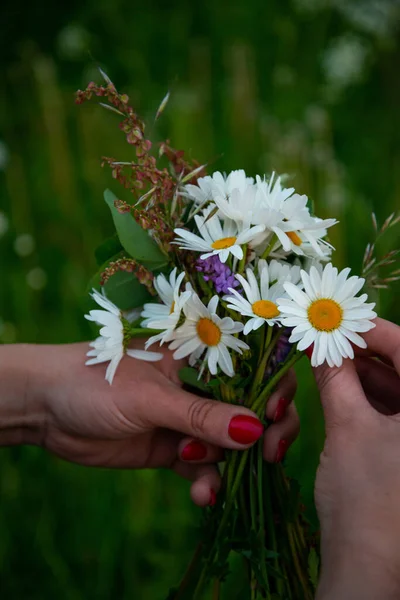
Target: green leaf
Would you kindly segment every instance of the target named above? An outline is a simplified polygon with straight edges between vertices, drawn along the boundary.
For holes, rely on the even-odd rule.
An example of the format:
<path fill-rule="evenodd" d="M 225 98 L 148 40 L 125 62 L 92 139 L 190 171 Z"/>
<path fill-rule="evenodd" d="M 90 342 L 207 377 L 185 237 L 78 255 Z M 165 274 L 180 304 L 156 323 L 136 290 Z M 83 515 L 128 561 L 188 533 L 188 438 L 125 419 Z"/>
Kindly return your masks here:
<path fill-rule="evenodd" d="M 152 297 L 145 286 L 141 284 L 134 274 L 124 271 L 119 271 L 110 277 L 104 287 L 105 292 L 108 298 L 122 310 L 129 310 L 140 306 L 152 299 Z"/>
<path fill-rule="evenodd" d="M 103 263 L 92 277 L 89 282 L 87 288 L 87 293 L 91 292 L 93 288 L 99 291 L 101 288 L 100 284 L 101 276 L 105 269 L 109 266 L 110 262 L 114 262 L 121 258 L 122 258 L 126 255 L 122 251 L 112 256 Z"/>
<path fill-rule="evenodd" d="M 120 213 L 115 207 L 114 203 L 117 198 L 108 188 L 104 193 L 104 198 L 110 209 L 119 239 L 123 247 L 130 256 L 151 270 L 165 266 L 168 262 L 167 258 L 162 252 L 146 231 L 135 221 L 131 213 Z"/>
<path fill-rule="evenodd" d="M 311 215 L 315 215 L 315 202 L 313 198 L 308 197 L 307 202 L 307 207 L 309 208 Z"/>
<path fill-rule="evenodd" d="M 311 582 L 316 589 L 318 583 L 319 565 L 319 558 L 315 549 L 316 548 L 311 548 L 308 558 L 308 571 L 309 577 Z"/>
<path fill-rule="evenodd" d="M 122 246 L 116 233 L 113 236 L 107 239 L 101 244 L 97 248 L 95 251 L 95 257 L 98 265 L 100 266 L 104 263 L 110 259 L 115 255 L 123 250 Z"/>
<path fill-rule="evenodd" d="M 208 382 L 207 387 L 212 388 L 216 388 L 220 386 L 221 384 L 221 383 L 217 378 L 213 378 Z"/>
<path fill-rule="evenodd" d="M 104 286 L 104 290 L 108 298 L 122 310 L 129 310 L 141 306 L 146 302 L 152 301 L 154 298 L 150 294 L 145 286 L 141 284 L 134 274 L 124 271 L 117 271 L 107 282 Z M 101 290 L 100 282 L 101 275 L 112 261 L 113 263 L 125 255 L 123 252 L 119 252 L 104 263 L 101 266 L 95 275 L 91 279 L 88 286 L 88 294 L 92 289 Z"/>
<path fill-rule="evenodd" d="M 178 374 L 181 381 L 185 384 L 189 386 L 200 390 L 207 393 L 207 385 L 202 382 L 202 381 L 198 379 L 198 372 L 193 368 L 188 367 L 184 367 L 179 370 Z"/>

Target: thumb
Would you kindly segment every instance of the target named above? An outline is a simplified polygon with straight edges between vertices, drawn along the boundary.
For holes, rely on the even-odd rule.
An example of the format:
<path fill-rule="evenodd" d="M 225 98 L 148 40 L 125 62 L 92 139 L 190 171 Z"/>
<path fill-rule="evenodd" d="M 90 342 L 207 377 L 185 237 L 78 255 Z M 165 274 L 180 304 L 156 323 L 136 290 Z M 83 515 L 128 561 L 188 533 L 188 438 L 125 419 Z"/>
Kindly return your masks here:
<path fill-rule="evenodd" d="M 225 404 L 216 400 L 202 398 L 178 388 L 168 386 L 162 390 L 157 399 L 157 406 L 152 416 L 153 424 L 159 427 L 168 428 L 225 448 L 236 449 L 243 449 L 252 445 L 262 436 L 264 428 L 261 422 L 253 412 L 246 408 L 236 405 Z"/>
<path fill-rule="evenodd" d="M 345 359 L 341 367 L 331 367 L 326 363 L 313 369 L 314 374 L 320 394 L 325 419 L 326 427 L 328 428 L 358 419 L 366 411 L 370 411 L 370 406 L 366 398 L 353 361 Z"/>

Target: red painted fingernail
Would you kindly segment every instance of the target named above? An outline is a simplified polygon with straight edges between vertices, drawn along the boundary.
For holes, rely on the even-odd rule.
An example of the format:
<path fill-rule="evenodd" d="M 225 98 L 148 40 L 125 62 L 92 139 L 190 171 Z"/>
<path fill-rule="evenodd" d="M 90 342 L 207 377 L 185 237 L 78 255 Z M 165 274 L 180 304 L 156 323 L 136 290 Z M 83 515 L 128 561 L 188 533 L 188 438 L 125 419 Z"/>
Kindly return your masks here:
<path fill-rule="evenodd" d="M 200 442 L 194 440 L 187 444 L 183 449 L 181 453 L 181 459 L 188 461 L 201 460 L 205 458 L 207 454 L 207 448 Z"/>
<path fill-rule="evenodd" d="M 228 431 L 230 438 L 237 443 L 246 445 L 254 442 L 260 438 L 264 430 L 262 423 L 257 418 L 246 415 L 237 415 L 230 420 Z"/>
<path fill-rule="evenodd" d="M 217 498 L 216 497 L 216 492 L 212 489 L 211 488 L 210 495 L 209 506 L 214 506 L 216 503 Z"/>
<path fill-rule="evenodd" d="M 273 420 L 275 423 L 280 421 L 283 417 L 289 404 L 289 401 L 285 398 L 283 397 L 279 399 L 274 415 Z"/>
<path fill-rule="evenodd" d="M 284 439 L 281 439 L 278 444 L 278 448 L 275 461 L 277 463 L 281 462 L 284 457 L 289 445 L 288 441 Z"/>
<path fill-rule="evenodd" d="M 311 344 L 309 347 L 304 350 L 304 352 L 309 359 L 311 360 L 312 355 L 314 347 L 314 344 Z"/>

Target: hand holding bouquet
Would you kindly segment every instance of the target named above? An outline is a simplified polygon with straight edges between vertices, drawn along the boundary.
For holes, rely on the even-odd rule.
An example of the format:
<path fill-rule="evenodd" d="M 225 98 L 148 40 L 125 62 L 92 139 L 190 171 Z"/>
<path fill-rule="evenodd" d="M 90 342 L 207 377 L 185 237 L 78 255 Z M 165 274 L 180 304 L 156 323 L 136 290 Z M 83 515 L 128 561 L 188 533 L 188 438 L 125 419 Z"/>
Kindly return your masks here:
<path fill-rule="evenodd" d="M 108 362 L 106 377 L 111 384 L 124 354 L 140 360 L 156 361 L 161 359 L 163 346 L 172 350 L 175 359 L 187 358 L 188 366 L 179 371 L 183 384 L 213 399 L 250 408 L 264 425 L 254 419 L 253 427 L 259 426 L 258 439 L 269 424 L 265 418 L 267 401 L 283 376 L 307 351 L 314 367 L 326 362 L 331 367 L 339 367 L 346 358 L 354 359 L 354 347 L 367 347 L 361 334 L 373 328 L 374 304 L 367 303 L 367 294 L 359 295 L 365 280 L 351 275 L 348 267 L 340 272 L 331 264 L 332 247 L 326 238 L 329 228 L 336 224 L 335 219 L 321 219 L 312 213 L 307 197 L 286 186 L 283 177 L 248 177 L 243 170 L 206 175 L 204 167 L 186 160 L 183 152 L 173 150 L 168 142 L 160 144 L 158 158 L 151 153 L 152 143 L 144 137 L 144 126 L 130 106 L 126 95 L 120 95 L 106 76 L 106 86 L 89 85 L 86 91 L 77 93 L 79 103 L 94 96 L 107 98 L 106 106 L 124 118 L 120 127 L 137 153 L 134 160 L 122 163 L 105 157 L 114 177 L 134 196 L 131 204 L 105 191 L 118 236 L 104 243 L 97 253 L 104 262 L 94 282 L 93 298 L 102 309 L 91 310 L 87 318 L 103 327 L 88 354 L 87 365 Z M 306 523 L 300 510 L 297 485 L 286 477 L 280 464 L 268 465 L 262 461 L 262 440 L 246 452 L 227 451 L 222 473 L 222 487 L 215 506 L 207 510 L 201 540 L 193 560 L 179 587 L 168 598 L 199 600 L 206 586 L 213 581 L 213 598 L 219 598 L 221 582 L 228 576 L 230 552 L 237 552 L 245 561 L 251 598 L 313 599 L 317 557 L 307 538 Z M 143 349 L 130 349 L 129 344 L 134 337 L 145 338 Z M 164 109 L 164 101 L 156 116 Z"/>

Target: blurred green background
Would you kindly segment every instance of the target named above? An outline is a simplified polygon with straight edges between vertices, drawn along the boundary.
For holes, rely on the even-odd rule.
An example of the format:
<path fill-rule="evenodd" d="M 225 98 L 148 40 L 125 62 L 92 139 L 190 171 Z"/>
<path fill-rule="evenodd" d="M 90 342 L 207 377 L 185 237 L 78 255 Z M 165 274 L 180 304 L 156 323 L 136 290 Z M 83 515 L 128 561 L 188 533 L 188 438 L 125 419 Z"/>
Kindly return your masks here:
<path fill-rule="evenodd" d="M 212 170 L 246 169 L 251 174 L 275 171 L 291 173 L 297 190 L 313 197 L 320 217 L 335 216 L 341 221 L 331 234 L 338 266 L 350 265 L 359 273 L 365 244 L 372 238 L 371 209 L 381 221 L 399 206 L 400 188 L 400 3 L 395 0 L 223 0 L 183 1 L 70 0 L 66 9 L 48 0 L 33 4 L 17 0 L 3 0 L 0 15 L 1 79 L 0 116 L 0 341 L 62 343 L 88 339 L 90 333 L 81 311 L 87 283 L 95 268 L 93 250 L 113 228 L 101 192 L 108 186 L 120 193 L 109 172 L 99 167 L 102 154 L 130 161 L 133 152 L 118 129 L 118 117 L 94 105 L 74 106 L 74 91 L 92 80 L 102 81 L 96 67 L 101 66 L 147 121 L 154 140 L 169 137 L 173 146 L 186 149 L 202 162 L 211 161 Z M 0 590 L 2 598 L 42 600 L 57 597 L 64 600 L 164 598 L 166 590 L 178 580 L 196 540 L 200 512 L 190 504 L 187 484 L 166 472 L 115 472 L 68 465 L 36 448 L 10 448 L 0 452 Z M 312 516 L 312 484 L 324 434 L 318 401 L 306 360 L 298 368 L 300 387 L 297 400 L 302 420 L 302 435 L 288 456 L 288 470 L 302 482 L 304 497 Z M 380 295 L 379 314 L 397 320 L 399 285 Z M 153 123 L 157 107 L 168 89 L 172 90 L 169 106 L 155 128 Z"/>

